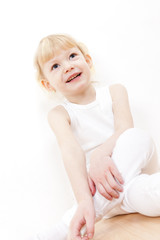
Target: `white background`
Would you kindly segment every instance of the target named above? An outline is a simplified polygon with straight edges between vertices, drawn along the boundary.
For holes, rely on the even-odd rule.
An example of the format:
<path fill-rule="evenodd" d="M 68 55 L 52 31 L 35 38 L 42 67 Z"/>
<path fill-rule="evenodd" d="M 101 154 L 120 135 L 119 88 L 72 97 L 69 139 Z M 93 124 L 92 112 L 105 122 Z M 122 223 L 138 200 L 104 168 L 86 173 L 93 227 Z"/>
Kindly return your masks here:
<path fill-rule="evenodd" d="M 46 116 L 49 109 L 54 105 L 53 101 L 44 94 L 35 81 L 33 63 L 33 59 L 36 48 L 41 38 L 51 33 L 67 33 L 88 45 L 97 73 L 97 80 L 102 80 L 109 84 L 119 82 L 125 85 L 128 91 L 132 111 L 136 126 L 148 130 L 152 135 L 159 149 L 160 143 L 160 96 L 159 92 L 160 70 L 160 0 L 114 0 L 110 1 L 101 0 L 97 1 L 85 0 L 78 1 L 72 0 L 32 1 L 5 1 L 1 2 L 0 11 L 0 112 L 1 117 L 0 130 L 1 141 L 0 162 L 0 239 L 7 240 L 17 240 L 28 239 L 37 232 L 45 230 L 53 225 L 56 221 L 60 219 L 66 209 L 72 205 L 73 197 L 69 183 L 63 167 L 55 137 L 48 125 Z"/>

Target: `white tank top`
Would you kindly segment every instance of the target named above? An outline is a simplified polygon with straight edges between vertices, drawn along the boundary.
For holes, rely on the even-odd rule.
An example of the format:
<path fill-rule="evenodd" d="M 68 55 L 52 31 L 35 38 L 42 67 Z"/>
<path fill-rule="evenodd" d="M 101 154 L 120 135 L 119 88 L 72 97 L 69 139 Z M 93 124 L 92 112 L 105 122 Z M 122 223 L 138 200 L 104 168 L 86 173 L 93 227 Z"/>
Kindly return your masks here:
<path fill-rule="evenodd" d="M 109 86 L 102 86 L 104 87 L 95 88 L 96 92 L 96 100 L 88 104 L 84 105 L 76 104 L 72 103 L 67 100 L 66 99 L 62 105 L 66 110 L 70 116 L 71 124 L 72 131 L 78 142 L 81 146 L 86 156 L 87 169 L 89 165 L 89 157 L 91 152 L 98 146 L 105 142 L 114 132 L 114 119 L 112 109 L 112 101 L 109 89 Z"/>

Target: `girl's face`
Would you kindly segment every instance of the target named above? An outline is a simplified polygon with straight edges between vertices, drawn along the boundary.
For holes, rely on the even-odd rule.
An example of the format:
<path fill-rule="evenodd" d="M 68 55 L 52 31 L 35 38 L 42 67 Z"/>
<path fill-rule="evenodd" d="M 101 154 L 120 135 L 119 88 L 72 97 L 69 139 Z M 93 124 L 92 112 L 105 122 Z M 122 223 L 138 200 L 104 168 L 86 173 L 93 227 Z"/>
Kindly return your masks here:
<path fill-rule="evenodd" d="M 66 97 L 75 95 L 80 92 L 90 83 L 91 73 L 90 69 L 92 65 L 92 61 L 89 55 L 85 57 L 77 47 L 73 47 L 66 50 L 62 50 L 59 54 L 44 64 L 42 69 L 44 74 L 45 78 L 42 82 L 42 83 L 45 87 L 49 89 L 53 89 L 60 92 L 60 93 Z"/>

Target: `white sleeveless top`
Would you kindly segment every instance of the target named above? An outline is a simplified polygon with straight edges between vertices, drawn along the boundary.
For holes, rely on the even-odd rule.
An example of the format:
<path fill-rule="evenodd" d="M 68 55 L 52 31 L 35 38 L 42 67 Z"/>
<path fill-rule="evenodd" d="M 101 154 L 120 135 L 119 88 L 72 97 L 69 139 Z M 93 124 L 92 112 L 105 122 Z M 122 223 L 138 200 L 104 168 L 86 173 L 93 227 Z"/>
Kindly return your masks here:
<path fill-rule="evenodd" d="M 109 86 L 102 86 L 104 87 L 95 88 L 96 92 L 96 100 L 88 104 L 83 105 L 72 103 L 67 100 L 66 99 L 62 105 L 66 110 L 70 116 L 71 124 L 72 131 L 78 142 L 81 146 L 86 156 L 86 163 L 88 169 L 89 161 L 89 157 L 91 152 L 98 146 L 105 142 L 114 132 L 114 119 L 112 109 L 112 101 L 109 89 Z"/>

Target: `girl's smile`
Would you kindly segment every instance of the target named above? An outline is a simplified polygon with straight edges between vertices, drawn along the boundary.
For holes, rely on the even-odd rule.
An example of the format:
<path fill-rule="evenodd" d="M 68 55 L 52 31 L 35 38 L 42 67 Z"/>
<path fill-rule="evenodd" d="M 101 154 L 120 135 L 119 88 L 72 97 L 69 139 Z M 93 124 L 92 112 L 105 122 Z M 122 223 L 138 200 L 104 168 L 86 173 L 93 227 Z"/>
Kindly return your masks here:
<path fill-rule="evenodd" d="M 66 83 L 73 82 L 78 79 L 79 79 L 82 74 L 83 73 L 76 73 L 72 74 L 67 80 Z"/>

